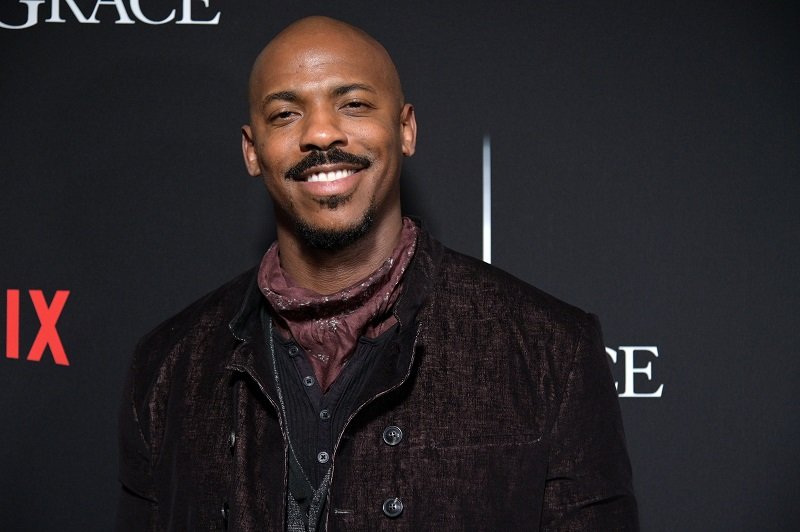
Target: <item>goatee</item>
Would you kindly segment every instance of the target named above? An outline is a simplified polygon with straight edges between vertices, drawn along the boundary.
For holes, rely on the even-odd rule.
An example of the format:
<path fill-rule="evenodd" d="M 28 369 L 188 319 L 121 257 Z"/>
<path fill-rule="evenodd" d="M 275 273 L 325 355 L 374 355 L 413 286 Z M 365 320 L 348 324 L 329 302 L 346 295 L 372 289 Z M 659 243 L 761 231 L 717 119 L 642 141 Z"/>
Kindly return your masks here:
<path fill-rule="evenodd" d="M 372 204 L 360 221 L 348 228 L 340 229 L 325 229 L 314 227 L 299 219 L 295 220 L 295 225 L 297 233 L 309 247 L 321 250 L 338 250 L 347 248 L 367 234 L 374 225 L 375 215 L 375 209 Z"/>

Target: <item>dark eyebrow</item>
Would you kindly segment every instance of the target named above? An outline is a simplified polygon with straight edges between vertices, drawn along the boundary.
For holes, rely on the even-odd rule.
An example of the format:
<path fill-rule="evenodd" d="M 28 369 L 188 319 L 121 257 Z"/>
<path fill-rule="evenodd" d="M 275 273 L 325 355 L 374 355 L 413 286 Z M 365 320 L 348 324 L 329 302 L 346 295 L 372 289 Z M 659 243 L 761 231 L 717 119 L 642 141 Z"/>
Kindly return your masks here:
<path fill-rule="evenodd" d="M 291 91 L 280 91 L 269 94 L 262 101 L 262 108 L 266 106 L 269 103 L 276 101 L 294 102 L 298 100 L 298 97 L 296 93 Z"/>
<path fill-rule="evenodd" d="M 274 101 L 295 102 L 299 100 L 299 97 L 296 92 L 290 91 L 278 91 L 268 94 L 262 101 L 262 108 Z M 361 90 L 371 92 L 377 92 L 370 85 L 358 83 L 351 84 L 335 87 L 331 92 L 334 97 L 340 97 L 354 91 Z"/>
<path fill-rule="evenodd" d="M 370 86 L 365 84 L 356 83 L 337 87 L 332 90 L 332 95 L 336 97 L 344 96 L 349 93 L 354 91 L 361 90 L 371 92 L 377 92 Z"/>

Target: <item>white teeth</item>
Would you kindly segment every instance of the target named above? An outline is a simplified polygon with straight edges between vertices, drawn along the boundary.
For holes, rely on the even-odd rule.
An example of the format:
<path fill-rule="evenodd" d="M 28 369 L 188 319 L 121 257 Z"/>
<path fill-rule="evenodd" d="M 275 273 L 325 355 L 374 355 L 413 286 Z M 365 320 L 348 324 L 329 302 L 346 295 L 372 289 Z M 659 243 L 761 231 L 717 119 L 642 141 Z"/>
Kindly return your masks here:
<path fill-rule="evenodd" d="M 340 170 L 328 172 L 323 172 L 312 174 L 308 177 L 307 182 L 335 181 L 343 178 L 353 174 L 355 171 L 348 169 L 346 170 Z"/>

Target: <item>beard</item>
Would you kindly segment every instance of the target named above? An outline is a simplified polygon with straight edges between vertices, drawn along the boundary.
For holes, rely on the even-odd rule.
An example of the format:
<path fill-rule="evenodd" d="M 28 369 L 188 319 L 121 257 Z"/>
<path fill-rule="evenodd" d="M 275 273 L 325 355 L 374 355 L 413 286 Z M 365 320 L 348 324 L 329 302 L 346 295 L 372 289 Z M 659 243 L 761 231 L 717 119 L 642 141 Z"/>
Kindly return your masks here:
<path fill-rule="evenodd" d="M 294 222 L 296 232 L 309 247 L 319 250 L 339 250 L 347 248 L 367 234 L 374 225 L 376 209 L 372 202 L 360 220 L 351 226 L 340 229 L 325 229 L 312 226 L 302 219 L 296 218 Z M 342 200 L 334 200 L 337 206 Z"/>
<path fill-rule="evenodd" d="M 321 250 L 338 250 L 346 248 L 366 235 L 374 225 L 376 214 L 374 197 L 361 219 L 350 227 L 339 229 L 326 229 L 313 226 L 292 212 L 291 205 L 289 211 L 295 228 L 295 232 L 311 248 Z M 294 180 L 300 179 L 304 172 L 318 165 L 333 163 L 348 163 L 358 170 L 369 168 L 372 164 L 372 160 L 368 157 L 352 154 L 335 147 L 325 151 L 314 150 L 286 172 L 284 178 Z M 350 200 L 352 195 L 335 195 L 317 200 L 321 207 L 332 210 L 336 209 Z"/>

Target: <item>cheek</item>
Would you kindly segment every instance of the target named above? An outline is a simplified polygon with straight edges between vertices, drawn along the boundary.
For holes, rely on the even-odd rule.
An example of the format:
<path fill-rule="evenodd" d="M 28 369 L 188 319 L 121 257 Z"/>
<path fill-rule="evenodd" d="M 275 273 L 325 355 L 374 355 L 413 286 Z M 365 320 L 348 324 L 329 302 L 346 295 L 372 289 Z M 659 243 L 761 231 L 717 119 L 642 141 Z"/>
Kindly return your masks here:
<path fill-rule="evenodd" d="M 292 192 L 287 183 L 280 179 L 275 179 L 264 173 L 263 182 L 276 212 L 290 212 L 294 210 L 295 201 L 293 197 Z"/>
<path fill-rule="evenodd" d="M 271 177 L 282 177 L 290 167 L 294 165 L 298 160 L 285 145 L 275 140 L 270 140 L 262 143 L 259 148 L 260 163 L 265 175 L 267 174 Z"/>
<path fill-rule="evenodd" d="M 275 180 L 271 173 L 266 170 L 262 175 L 262 180 L 270 196 L 274 198 L 280 197 L 283 195 L 283 191 L 281 189 L 278 185 L 279 182 Z"/>
<path fill-rule="evenodd" d="M 400 139 L 395 130 L 382 123 L 371 123 L 369 124 L 359 124 L 351 130 L 350 139 L 353 140 L 352 146 L 356 150 L 360 147 L 369 153 L 381 159 L 394 156 L 396 151 L 398 154 L 401 148 Z"/>

